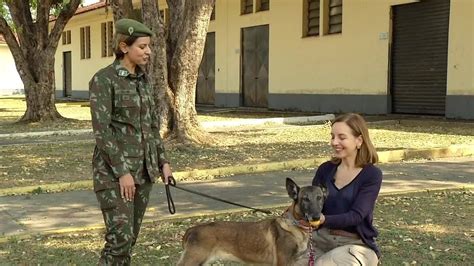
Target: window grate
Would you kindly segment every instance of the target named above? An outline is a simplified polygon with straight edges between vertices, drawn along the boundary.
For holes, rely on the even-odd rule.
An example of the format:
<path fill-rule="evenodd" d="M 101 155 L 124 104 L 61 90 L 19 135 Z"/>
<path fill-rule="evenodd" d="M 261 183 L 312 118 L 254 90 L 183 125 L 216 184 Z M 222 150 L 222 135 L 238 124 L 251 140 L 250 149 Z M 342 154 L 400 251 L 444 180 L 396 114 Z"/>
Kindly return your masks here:
<path fill-rule="evenodd" d="M 342 33 L 342 18 L 343 4 L 343 0 L 330 0 L 329 3 L 329 25 L 328 34 L 341 33 Z"/>
<path fill-rule="evenodd" d="M 253 0 L 241 0 L 241 14 L 248 14 L 253 13 Z"/>
<path fill-rule="evenodd" d="M 270 0 L 258 0 L 257 12 L 258 11 L 265 11 L 269 10 L 270 4 Z"/>
<path fill-rule="evenodd" d="M 320 0 L 307 0 L 307 27 L 306 36 L 318 36 L 319 34 L 320 22 Z"/>
<path fill-rule="evenodd" d="M 90 47 L 91 43 L 90 34 L 90 26 L 85 26 L 87 27 L 81 27 L 80 30 L 80 49 L 81 59 L 86 59 L 91 58 L 91 51 Z"/>

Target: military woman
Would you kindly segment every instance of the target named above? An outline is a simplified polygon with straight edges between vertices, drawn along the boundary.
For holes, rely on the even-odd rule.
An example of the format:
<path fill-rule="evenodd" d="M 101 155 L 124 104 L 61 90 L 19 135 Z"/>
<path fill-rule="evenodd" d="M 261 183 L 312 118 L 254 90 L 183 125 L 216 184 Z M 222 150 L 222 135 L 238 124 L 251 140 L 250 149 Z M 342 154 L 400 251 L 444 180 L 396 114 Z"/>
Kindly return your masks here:
<path fill-rule="evenodd" d="M 154 101 L 153 90 L 142 67 L 148 62 L 151 53 L 150 46 L 150 38 L 152 31 L 140 22 L 129 19 L 121 19 L 116 22 L 115 51 L 116 59 L 112 64 L 98 71 L 91 80 L 89 85 L 93 132 L 96 140 L 96 144 L 92 160 L 94 190 L 102 212 L 106 229 L 105 236 L 105 245 L 101 253 L 99 264 L 104 265 L 129 265 L 131 261 L 131 250 L 136 241 L 155 178 L 161 174 L 164 183 L 168 182 L 167 177 L 172 175 L 171 169 L 167 160 L 162 140 L 159 134 L 159 120 L 157 116 L 157 107 Z"/>

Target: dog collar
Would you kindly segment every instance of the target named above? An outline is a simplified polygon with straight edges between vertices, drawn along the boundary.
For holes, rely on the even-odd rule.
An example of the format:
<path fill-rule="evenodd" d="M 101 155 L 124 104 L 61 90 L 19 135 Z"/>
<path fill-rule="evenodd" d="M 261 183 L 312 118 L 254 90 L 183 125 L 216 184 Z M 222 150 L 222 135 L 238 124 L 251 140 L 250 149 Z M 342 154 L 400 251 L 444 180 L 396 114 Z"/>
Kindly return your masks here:
<path fill-rule="evenodd" d="M 292 224 L 305 230 L 309 230 L 311 227 L 310 223 L 307 221 L 303 219 L 296 219 L 293 214 L 289 211 L 290 209 L 289 207 L 284 213 L 283 215 L 287 217 L 287 218 L 291 220 Z"/>

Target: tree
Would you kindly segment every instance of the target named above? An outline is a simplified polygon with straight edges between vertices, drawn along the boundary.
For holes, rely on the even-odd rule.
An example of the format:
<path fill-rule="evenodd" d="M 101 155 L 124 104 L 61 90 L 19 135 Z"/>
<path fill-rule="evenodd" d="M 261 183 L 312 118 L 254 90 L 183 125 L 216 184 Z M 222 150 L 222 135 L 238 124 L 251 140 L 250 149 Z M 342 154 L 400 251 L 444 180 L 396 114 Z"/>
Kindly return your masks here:
<path fill-rule="evenodd" d="M 142 0 L 142 21 L 156 33 L 152 38 L 153 57 L 148 66 L 148 71 L 157 94 L 156 101 L 160 107 L 161 127 L 162 134 L 176 139 L 180 142 L 205 143 L 209 141 L 209 137 L 201 127 L 198 121 L 195 105 L 196 85 L 199 66 L 202 58 L 208 26 L 215 0 L 167 0 L 170 16 L 169 24 L 165 23 L 159 15 L 159 8 L 156 0 Z M 129 8 L 120 8 L 124 5 L 128 7 L 132 0 L 109 0 L 114 12 L 114 20 L 123 17 L 134 17 Z"/>
<path fill-rule="evenodd" d="M 20 121 L 27 122 L 33 122 L 55 120 L 62 117 L 58 112 L 55 106 L 55 89 L 54 70 L 55 54 L 61 34 L 66 24 L 74 14 L 82 0 L 0 0 L 0 32 L 3 36 L 13 56 L 19 74 L 24 84 L 27 109 Z M 51 28 L 49 22 L 52 15 L 57 15 Z"/>

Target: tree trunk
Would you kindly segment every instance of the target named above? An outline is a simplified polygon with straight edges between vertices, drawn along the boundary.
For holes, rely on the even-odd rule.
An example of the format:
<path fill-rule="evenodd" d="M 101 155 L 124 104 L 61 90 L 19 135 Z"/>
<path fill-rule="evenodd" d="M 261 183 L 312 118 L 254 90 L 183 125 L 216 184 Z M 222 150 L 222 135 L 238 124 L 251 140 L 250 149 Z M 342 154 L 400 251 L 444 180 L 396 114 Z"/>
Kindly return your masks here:
<path fill-rule="evenodd" d="M 155 91 L 155 102 L 159 109 L 160 125 L 160 132 L 163 137 L 166 137 L 170 132 L 172 128 L 173 108 L 172 104 L 174 100 L 174 96 L 168 85 L 168 75 L 167 60 L 166 45 L 165 41 L 166 31 L 164 22 L 159 15 L 159 8 L 156 0 L 142 0 L 142 14 L 143 22 L 156 34 L 151 37 L 151 49 L 153 52 L 148 66 L 148 74 L 151 84 Z"/>
<path fill-rule="evenodd" d="M 167 0 L 169 10 L 170 22 L 168 26 L 168 35 L 166 40 L 167 56 L 168 60 L 167 61 L 167 68 L 171 70 L 171 63 L 173 59 L 177 45 L 178 40 L 182 32 L 183 26 L 185 19 L 184 20 L 185 10 L 185 0 Z M 169 80 L 171 78 L 168 76 Z"/>
<path fill-rule="evenodd" d="M 197 119 L 197 113 L 195 107 L 195 102 L 196 86 L 199 66 L 202 58 L 209 20 L 215 0 L 195 0 L 191 1 L 186 1 L 184 11 L 181 32 L 177 41 L 172 59 L 170 71 L 170 83 L 175 94 L 174 105 L 174 116 L 173 135 L 181 142 L 205 143 L 209 141 L 209 137 L 201 127 Z M 173 19 L 170 24 L 173 24 Z"/>
<path fill-rule="evenodd" d="M 10 27 L 4 16 L 0 13 L 0 34 L 3 34 L 15 61 L 16 67 L 24 85 L 26 99 L 27 109 L 20 121 L 25 122 L 39 122 L 51 120 L 55 120 L 61 117 L 55 106 L 54 58 L 59 39 L 64 28 L 69 19 L 73 16 L 79 5 L 82 0 L 71 0 L 63 5 L 51 28 L 48 22 L 51 9 L 51 1 L 38 2 L 36 8 L 36 22 L 34 22 L 29 1 L 6 1 L 11 19 L 14 27 Z"/>
<path fill-rule="evenodd" d="M 35 77 L 39 77 L 36 81 L 28 76 L 22 77 L 25 88 L 25 94 L 27 106 L 27 110 L 20 120 L 22 122 L 31 122 L 52 121 L 62 117 L 57 110 L 55 104 L 55 99 L 54 58 L 54 54 L 49 55 L 46 53 L 47 60 L 41 60 L 35 59 L 42 64 L 34 62 L 28 62 L 32 65 L 31 70 L 34 74 Z"/>
<path fill-rule="evenodd" d="M 110 5 L 112 7 L 113 13 L 114 21 L 116 21 L 122 18 L 133 18 L 133 7 L 132 0 L 106 0 Z"/>

